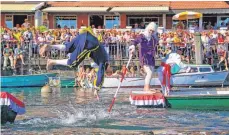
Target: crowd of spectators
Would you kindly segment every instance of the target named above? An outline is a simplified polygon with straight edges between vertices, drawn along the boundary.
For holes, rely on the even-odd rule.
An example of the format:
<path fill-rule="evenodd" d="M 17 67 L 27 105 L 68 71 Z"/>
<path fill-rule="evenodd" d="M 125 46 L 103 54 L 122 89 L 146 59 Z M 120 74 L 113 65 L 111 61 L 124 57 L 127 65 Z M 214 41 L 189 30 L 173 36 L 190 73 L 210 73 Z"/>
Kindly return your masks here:
<path fill-rule="evenodd" d="M 71 29 L 66 27 L 62 28 L 41 31 L 33 27 L 26 20 L 21 26 L 16 24 L 16 27 L 12 29 L 9 29 L 5 27 L 1 27 L 1 51 L 3 58 L 4 56 L 3 68 L 7 68 L 7 65 L 15 68 L 18 60 L 21 60 L 21 64 L 25 64 L 25 54 L 26 48 L 30 47 L 31 44 L 32 55 L 35 57 L 40 57 L 47 58 L 51 57 L 53 53 L 56 55 L 60 55 L 60 52 L 55 53 L 56 52 L 49 51 L 43 56 L 38 56 L 39 49 L 42 45 L 46 44 L 51 45 L 62 44 L 70 41 L 79 34 L 78 29 Z M 128 56 L 128 48 L 132 41 L 141 33 L 143 29 L 141 29 L 142 25 L 138 25 L 136 24 L 134 28 L 130 29 L 97 29 L 92 27 L 95 35 L 104 47 L 110 56 L 113 56 L 114 59 L 121 59 Z M 180 49 L 183 53 L 181 58 L 188 63 L 191 63 L 194 58 L 195 49 L 194 40 L 194 34 L 186 29 L 181 29 L 179 28 L 175 30 L 166 30 L 159 34 L 158 33 L 159 43 L 157 49 L 156 58 L 163 58 L 168 53 L 172 50 Z M 201 31 L 201 38 L 203 50 L 204 62 L 213 65 L 217 61 L 224 62 L 227 70 L 228 60 L 228 53 L 229 35 L 228 30 L 222 33 L 220 30 L 214 30 L 213 27 L 208 29 L 210 30 Z"/>

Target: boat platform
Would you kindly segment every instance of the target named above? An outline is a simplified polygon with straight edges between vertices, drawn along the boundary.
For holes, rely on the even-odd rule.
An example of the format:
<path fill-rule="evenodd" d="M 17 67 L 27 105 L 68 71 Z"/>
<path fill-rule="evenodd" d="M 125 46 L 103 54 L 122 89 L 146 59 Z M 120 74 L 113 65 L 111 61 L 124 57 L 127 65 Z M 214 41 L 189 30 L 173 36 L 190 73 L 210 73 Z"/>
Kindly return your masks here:
<path fill-rule="evenodd" d="M 161 107 L 165 107 L 166 104 L 164 95 L 161 93 L 154 93 L 142 91 L 132 91 L 129 98 L 130 102 L 132 105 L 136 105 L 138 107 L 154 107 L 156 108 Z"/>
<path fill-rule="evenodd" d="M 218 91 L 210 90 L 206 89 L 206 91 L 201 90 L 177 91 L 171 92 L 169 96 L 165 96 L 161 93 L 152 93 L 141 91 L 132 91 L 129 98 L 131 105 L 134 105 L 138 107 L 145 108 L 158 108 L 158 107 L 162 108 L 183 109 L 187 109 L 208 110 L 229 110 L 229 91 L 228 89 L 224 90 L 216 90 Z"/>

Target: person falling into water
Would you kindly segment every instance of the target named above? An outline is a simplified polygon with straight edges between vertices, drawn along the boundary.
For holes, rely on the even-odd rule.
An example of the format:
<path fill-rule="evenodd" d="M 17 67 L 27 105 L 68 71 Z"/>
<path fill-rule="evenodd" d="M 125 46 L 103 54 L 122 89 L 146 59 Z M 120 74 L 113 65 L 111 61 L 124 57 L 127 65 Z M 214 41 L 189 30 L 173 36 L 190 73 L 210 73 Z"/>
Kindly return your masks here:
<path fill-rule="evenodd" d="M 52 45 L 50 46 L 46 45 L 41 48 L 39 53 L 42 55 L 48 50 L 51 48 L 69 52 L 71 56 L 67 59 L 58 60 L 48 59 L 47 62 L 47 69 L 48 71 L 50 67 L 54 65 L 63 65 L 68 66 L 71 68 L 77 69 L 78 65 L 88 56 L 93 59 L 93 60 L 99 67 L 97 74 L 97 78 L 95 79 L 94 86 L 95 92 L 94 90 L 94 95 L 98 97 L 98 91 L 101 89 L 104 78 L 104 73 L 108 66 L 108 55 L 105 50 L 103 46 L 101 45 L 100 44 L 98 40 L 94 35 L 91 28 L 84 28 L 78 36 L 72 39 L 72 41 L 68 42 L 63 45 Z"/>
<path fill-rule="evenodd" d="M 139 37 L 134 40 L 133 40 L 132 44 L 129 48 L 129 50 L 131 54 L 135 52 L 135 46 L 139 44 L 140 44 L 139 52 L 140 62 L 146 73 L 144 89 L 144 91 L 155 92 L 157 91 L 155 90 L 150 89 L 150 84 L 152 76 L 154 71 L 155 63 L 155 58 L 154 60 L 156 50 L 156 46 L 158 43 L 158 38 L 156 34 L 157 30 L 157 25 L 153 22 L 151 22 L 145 29 L 144 31 Z"/>

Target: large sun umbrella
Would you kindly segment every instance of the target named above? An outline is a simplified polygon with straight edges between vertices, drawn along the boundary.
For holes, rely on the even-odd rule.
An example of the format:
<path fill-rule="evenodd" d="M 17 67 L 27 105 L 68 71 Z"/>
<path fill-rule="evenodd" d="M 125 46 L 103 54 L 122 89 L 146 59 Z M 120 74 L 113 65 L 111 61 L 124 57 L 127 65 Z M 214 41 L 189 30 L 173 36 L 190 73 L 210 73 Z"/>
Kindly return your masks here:
<path fill-rule="evenodd" d="M 193 19 L 197 19 L 202 17 L 202 13 L 194 12 L 190 11 L 186 11 L 184 12 L 179 13 L 175 15 L 174 15 L 172 19 L 175 20 L 184 20 Z"/>

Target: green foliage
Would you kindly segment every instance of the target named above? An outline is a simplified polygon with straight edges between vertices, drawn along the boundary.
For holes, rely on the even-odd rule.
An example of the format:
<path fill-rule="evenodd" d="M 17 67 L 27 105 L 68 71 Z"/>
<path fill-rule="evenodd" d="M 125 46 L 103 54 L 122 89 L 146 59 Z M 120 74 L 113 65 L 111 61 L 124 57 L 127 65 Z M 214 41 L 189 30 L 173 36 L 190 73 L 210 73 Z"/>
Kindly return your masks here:
<path fill-rule="evenodd" d="M 43 26 L 39 26 L 37 29 L 41 32 L 49 31 L 48 30 L 48 28 L 47 27 L 42 25 Z"/>

